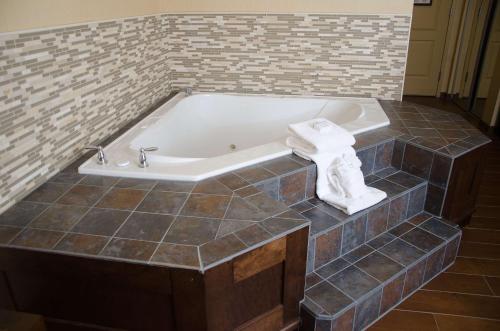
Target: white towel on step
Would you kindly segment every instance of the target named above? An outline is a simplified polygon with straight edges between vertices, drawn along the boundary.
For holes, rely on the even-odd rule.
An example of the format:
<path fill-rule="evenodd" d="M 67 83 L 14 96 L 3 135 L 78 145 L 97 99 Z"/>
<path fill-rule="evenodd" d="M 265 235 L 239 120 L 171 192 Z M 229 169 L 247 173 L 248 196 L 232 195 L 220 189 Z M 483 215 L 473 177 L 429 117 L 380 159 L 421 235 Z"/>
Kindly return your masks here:
<path fill-rule="evenodd" d="M 343 163 L 342 159 L 346 153 L 348 158 L 350 153 L 355 153 L 352 147 L 347 147 L 348 152 L 344 151 L 329 152 L 313 154 L 307 154 L 302 151 L 293 150 L 298 156 L 303 157 L 316 163 L 317 167 L 316 194 L 320 199 L 350 215 L 376 204 L 386 198 L 387 194 L 383 191 L 365 185 L 363 175 L 360 169 L 350 169 L 346 172 L 339 171 L 335 166 L 336 164 Z"/>
<path fill-rule="evenodd" d="M 351 145 L 355 143 L 354 137 L 345 130 L 326 120 L 320 119 L 319 123 L 313 120 L 295 124 L 288 126 L 292 135 L 287 138 L 287 145 L 293 149 L 294 153 L 301 157 L 316 163 L 317 167 L 316 193 L 318 198 L 350 215 L 367 208 L 381 201 L 387 196 L 385 192 L 365 185 L 360 161 Z"/>
<path fill-rule="evenodd" d="M 289 125 L 289 129 L 290 135 L 287 139 L 287 145 L 293 148 L 296 148 L 309 154 L 312 154 L 335 150 L 345 146 L 352 146 L 355 142 L 354 136 L 341 127 L 324 118 L 317 118 L 311 120 Z"/>

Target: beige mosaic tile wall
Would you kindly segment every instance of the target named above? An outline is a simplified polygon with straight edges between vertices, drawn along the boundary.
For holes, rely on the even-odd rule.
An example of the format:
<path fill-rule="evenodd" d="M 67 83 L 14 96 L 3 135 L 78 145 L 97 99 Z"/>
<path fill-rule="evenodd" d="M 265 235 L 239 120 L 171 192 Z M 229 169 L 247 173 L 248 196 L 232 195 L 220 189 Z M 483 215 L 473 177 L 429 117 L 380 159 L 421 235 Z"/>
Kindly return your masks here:
<path fill-rule="evenodd" d="M 409 16 L 389 15 L 227 14 L 221 15 L 169 14 L 119 20 L 25 33 L 0 34 L 0 212 L 23 197 L 80 155 L 84 146 L 103 139 L 174 89 L 192 85 L 196 90 L 212 91 L 373 96 L 388 99 L 397 99 L 401 97 L 410 20 Z"/>
<path fill-rule="evenodd" d="M 193 86 L 195 90 L 236 91 L 254 93 L 303 94 L 361 96 L 371 96 L 386 99 L 401 99 L 410 24 L 410 16 L 386 15 L 343 15 L 325 14 L 213 15 L 198 15 L 176 15 L 171 17 L 168 39 L 171 46 L 170 64 L 172 68 L 172 86 L 177 87 Z"/>
<path fill-rule="evenodd" d="M 100 23 L 95 23 L 31 33 L 9 34 L 0 35 L 0 212 L 8 206 L 48 179 L 80 154 L 84 146 L 103 139 L 170 91 L 169 78 L 169 69 L 166 63 L 167 46 L 165 42 L 168 20 L 161 15 Z"/>

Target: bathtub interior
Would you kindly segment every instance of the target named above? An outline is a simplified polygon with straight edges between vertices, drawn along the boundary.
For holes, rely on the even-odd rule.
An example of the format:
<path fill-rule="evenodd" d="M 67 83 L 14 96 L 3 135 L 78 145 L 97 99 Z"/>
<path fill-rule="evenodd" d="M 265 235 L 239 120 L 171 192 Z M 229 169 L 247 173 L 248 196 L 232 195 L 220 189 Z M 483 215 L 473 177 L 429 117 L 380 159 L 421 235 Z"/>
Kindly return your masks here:
<path fill-rule="evenodd" d="M 323 117 L 340 125 L 354 121 L 363 116 L 363 110 L 360 105 L 352 102 L 333 100 L 297 98 L 292 99 L 278 98 L 263 98 L 248 96 L 229 96 L 204 94 L 191 96 L 183 99 L 170 111 L 143 127 L 147 129 L 132 140 L 130 147 L 134 150 L 144 147 L 154 146 L 160 148 L 152 157 L 167 156 L 172 162 L 174 158 L 193 161 L 205 158 L 215 157 L 254 147 L 275 141 L 281 141 L 285 139 L 288 125 L 318 117 Z"/>
<path fill-rule="evenodd" d="M 189 96 L 179 93 L 106 147 L 104 150 L 110 163 L 104 165 L 97 164 L 94 156 L 79 166 L 79 172 L 83 174 L 137 178 L 197 181 L 292 153 L 291 149 L 285 145 L 288 124 L 319 117 L 324 117 L 340 125 L 353 134 L 356 134 L 389 125 L 389 120 L 375 98 L 341 98 L 237 95 L 219 94 L 196 94 Z M 148 152 L 147 157 L 150 165 L 147 169 L 138 167 L 138 150 L 142 147 L 159 147 L 157 152 Z"/>

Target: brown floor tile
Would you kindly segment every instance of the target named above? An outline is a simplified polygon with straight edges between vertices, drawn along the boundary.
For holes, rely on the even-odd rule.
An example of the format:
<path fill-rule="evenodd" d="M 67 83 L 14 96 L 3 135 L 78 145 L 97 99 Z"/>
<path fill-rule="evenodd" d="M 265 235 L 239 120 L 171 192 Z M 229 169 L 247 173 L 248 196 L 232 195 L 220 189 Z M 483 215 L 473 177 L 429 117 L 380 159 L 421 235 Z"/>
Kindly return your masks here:
<path fill-rule="evenodd" d="M 398 309 L 417 311 L 424 312 L 429 312 L 476 317 L 500 319 L 500 298 L 487 296 L 431 291 L 419 290 L 405 301 L 398 306 Z"/>
<path fill-rule="evenodd" d="M 219 260 L 227 257 L 245 248 L 246 247 L 237 237 L 231 234 L 224 237 L 217 239 L 206 244 L 200 247 L 200 254 L 203 266 L 206 266 Z"/>
<path fill-rule="evenodd" d="M 147 261 L 151 257 L 158 244 L 149 242 L 135 240 L 121 239 L 113 239 L 103 250 L 100 255 L 123 258 L 127 259 L 136 260 Z"/>
<path fill-rule="evenodd" d="M 193 193 L 211 194 L 222 195 L 232 195 L 233 191 L 231 190 L 226 186 L 217 180 L 213 179 L 209 179 L 197 183 L 192 192 Z"/>
<path fill-rule="evenodd" d="M 496 296 L 500 296 L 500 277 L 485 277 L 485 279 L 491 289 Z"/>
<path fill-rule="evenodd" d="M 120 229 L 116 235 L 116 237 L 141 240 L 154 241 L 161 241 L 165 233 L 173 222 L 174 217 L 170 215 L 155 214 L 135 212 L 134 211 Z"/>
<path fill-rule="evenodd" d="M 271 235 L 266 231 L 258 224 L 255 224 L 250 226 L 236 232 L 235 235 L 248 246 L 251 246 L 259 243 L 263 241 L 271 238 Z"/>
<path fill-rule="evenodd" d="M 101 197 L 107 189 L 106 187 L 93 186 L 75 185 L 65 194 L 57 202 L 61 204 L 74 205 L 91 206 L 95 204 Z"/>
<path fill-rule="evenodd" d="M 304 223 L 303 221 L 287 219 L 275 218 L 270 218 L 260 223 L 267 231 L 274 235 L 283 233 L 284 232 L 291 230 L 293 228 L 303 225 Z"/>
<path fill-rule="evenodd" d="M 38 188 L 25 198 L 26 201 L 41 202 L 45 202 L 50 203 L 55 201 L 72 186 L 71 184 L 55 183 L 51 182 L 47 182 Z"/>
<path fill-rule="evenodd" d="M 220 182 L 229 188 L 233 190 L 235 190 L 240 189 L 250 184 L 248 182 L 244 180 L 240 177 L 232 173 L 228 173 L 215 178 Z"/>
<path fill-rule="evenodd" d="M 59 230 L 64 231 L 68 230 L 75 225 L 87 211 L 88 207 L 53 204 L 47 209 L 37 218 L 32 222 L 29 226 L 33 228 L 38 228 L 52 230 Z"/>
<path fill-rule="evenodd" d="M 190 192 L 193 188 L 196 183 L 195 182 L 177 181 L 160 181 L 155 185 L 154 190 L 157 191 L 180 192 Z"/>
<path fill-rule="evenodd" d="M 403 266 L 386 257 L 378 252 L 374 252 L 356 263 L 355 262 L 355 267 L 356 266 L 364 271 L 381 282 L 384 282 L 396 274 L 403 269 Z"/>
<path fill-rule="evenodd" d="M 7 243 L 15 237 L 22 229 L 22 228 L 6 226 L 0 226 L 0 244 L 5 244 Z"/>
<path fill-rule="evenodd" d="M 220 220 L 189 217 L 183 217 L 179 216 L 172 225 L 163 240 L 165 242 L 177 244 L 198 245 L 202 244 L 214 239 L 219 228 Z"/>
<path fill-rule="evenodd" d="M 466 317 L 458 316 L 454 316 L 435 314 L 435 319 L 440 331 L 496 331 L 500 330 L 500 320 L 487 320 L 483 319 Z"/>
<path fill-rule="evenodd" d="M 136 208 L 138 204 L 142 201 L 147 192 L 143 190 L 113 188 L 112 190 L 105 194 L 103 198 L 99 202 L 95 207 L 104 208 L 110 208 L 117 209 L 132 210 Z"/>
<path fill-rule="evenodd" d="M 55 248 L 57 250 L 78 253 L 87 254 L 91 254 L 95 255 L 99 253 L 109 240 L 109 237 L 92 235 L 78 234 L 69 233 L 59 242 Z"/>
<path fill-rule="evenodd" d="M 476 294 L 491 295 L 493 294 L 486 283 L 486 282 L 482 276 L 447 273 L 442 273 L 425 286 L 424 288 L 430 290 L 434 290 L 464 293 Z"/>
<path fill-rule="evenodd" d="M 36 248 L 51 249 L 63 235 L 63 232 L 50 231 L 46 230 L 30 229 L 26 229 L 13 240 L 12 245 L 29 247 Z"/>
<path fill-rule="evenodd" d="M 212 195 L 196 194 L 191 194 L 185 204 L 180 213 L 181 215 L 190 216 L 204 217 L 215 218 L 222 218 L 224 215 L 230 200 L 229 196 Z"/>
<path fill-rule="evenodd" d="M 251 167 L 242 169 L 236 171 L 236 174 L 241 177 L 245 180 L 250 183 L 256 183 L 275 176 L 274 174 L 267 170 L 261 167 Z"/>
<path fill-rule="evenodd" d="M 217 237 L 222 237 L 230 233 L 232 233 L 248 227 L 255 224 L 256 223 L 251 221 L 233 220 L 222 220 L 218 231 L 217 233 Z"/>
<path fill-rule="evenodd" d="M 426 313 L 393 310 L 367 330 L 372 331 L 440 331 L 437 327 L 436 323 L 432 314 Z"/>
<path fill-rule="evenodd" d="M 99 186 L 108 187 L 113 185 L 120 179 L 117 177 L 102 176 L 94 175 L 88 175 L 78 184 L 86 185 Z"/>
<path fill-rule="evenodd" d="M 469 274 L 478 275 L 483 275 L 500 277 L 500 261 L 491 260 L 474 258 L 458 257 L 455 262 L 447 271 L 450 272 Z"/>
<path fill-rule="evenodd" d="M 118 228 L 123 223 L 130 213 L 126 211 L 107 209 L 92 208 L 71 230 L 72 232 L 89 234 L 109 236 L 113 235 Z"/>
<path fill-rule="evenodd" d="M 184 203 L 188 195 L 187 193 L 180 193 L 157 191 L 153 191 L 148 194 L 137 208 L 136 210 L 139 211 L 155 213 L 176 214 L 180 209 Z"/>
<path fill-rule="evenodd" d="M 479 206 L 496 206 L 500 205 L 500 195 L 495 196 L 483 195 L 479 195 L 476 204 Z M 497 177 L 498 177 L 498 175 L 494 175 Z"/>
<path fill-rule="evenodd" d="M 161 243 L 151 260 L 155 262 L 162 263 L 178 265 L 186 265 L 198 268 L 200 264 L 198 256 L 198 250 L 196 246 L 178 245 L 175 244 Z"/>
<path fill-rule="evenodd" d="M 500 219 L 500 206 L 478 206 L 474 214 L 475 216 L 480 217 L 488 217 L 493 218 Z M 494 189 L 498 190 L 498 186 L 496 184 L 494 188 Z M 485 187 L 482 184 L 481 187 Z"/>
<path fill-rule="evenodd" d="M 469 257 L 481 258 L 496 259 L 500 259 L 500 245 L 485 244 L 477 243 L 466 242 L 462 242 L 458 252 L 458 256 Z"/>
<path fill-rule="evenodd" d="M 49 206 L 48 204 L 32 202 L 25 201 L 21 201 L 8 209 L 0 215 L 0 225 L 22 226 L 26 225 L 39 215 Z"/>
<path fill-rule="evenodd" d="M 264 219 L 267 215 L 267 214 L 256 207 L 246 202 L 243 198 L 237 197 L 233 197 L 231 200 L 227 210 L 224 217 L 226 219 L 242 220 L 257 221 Z"/>
<path fill-rule="evenodd" d="M 496 244 L 500 244 L 500 231 L 494 231 L 490 229 L 486 230 L 487 229 L 472 229 L 467 227 L 463 229 L 462 241 L 474 242 L 489 243 Z"/>
<path fill-rule="evenodd" d="M 467 228 L 474 228 L 487 229 L 500 230 L 500 221 L 496 220 L 496 219 L 480 217 L 475 217 L 473 216 L 470 223 L 468 224 Z"/>
<path fill-rule="evenodd" d="M 156 185 L 157 181 L 153 180 L 142 179 L 132 178 L 121 178 L 115 185 L 116 188 L 125 188 L 143 190 L 147 190 L 151 189 Z"/>
<path fill-rule="evenodd" d="M 327 282 L 323 282 L 319 284 L 306 291 L 306 296 L 310 298 L 326 311 L 326 312 L 331 313 L 336 313 L 340 311 L 352 303 L 353 301 L 333 286 Z"/>

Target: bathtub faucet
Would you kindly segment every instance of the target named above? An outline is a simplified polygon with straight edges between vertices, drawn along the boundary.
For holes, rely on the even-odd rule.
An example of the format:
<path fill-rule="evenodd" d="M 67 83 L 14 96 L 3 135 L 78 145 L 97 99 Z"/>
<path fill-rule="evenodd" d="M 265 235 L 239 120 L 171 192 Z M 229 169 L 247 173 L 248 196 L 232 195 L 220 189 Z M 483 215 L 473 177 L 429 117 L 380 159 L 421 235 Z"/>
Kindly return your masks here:
<path fill-rule="evenodd" d="M 190 95 L 191 95 L 193 91 L 191 87 L 187 87 L 185 90 L 185 94 L 189 96 Z"/>
<path fill-rule="evenodd" d="M 85 149 L 92 150 L 96 150 L 97 152 L 97 160 L 96 162 L 100 165 L 102 165 L 107 164 L 107 160 L 103 150 L 103 147 L 99 145 L 100 146 L 89 146 L 85 147 Z"/>
<path fill-rule="evenodd" d="M 158 149 L 158 147 L 149 147 L 145 148 L 141 147 L 139 150 L 140 154 L 139 155 L 139 167 L 144 168 L 148 167 L 149 165 L 149 164 L 147 160 L 146 154 L 145 152 L 153 151 L 157 151 Z"/>

